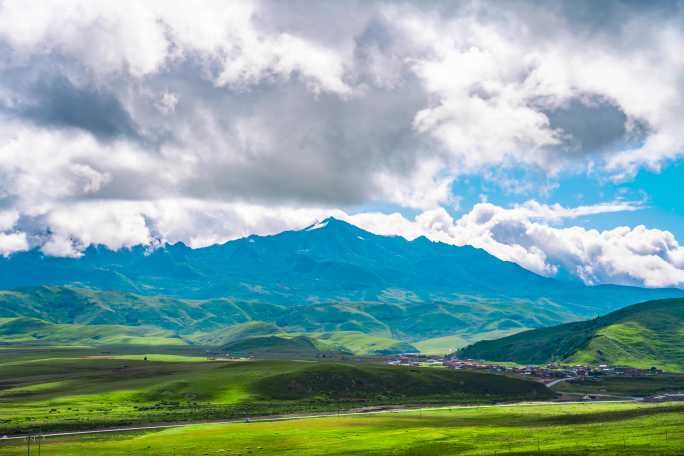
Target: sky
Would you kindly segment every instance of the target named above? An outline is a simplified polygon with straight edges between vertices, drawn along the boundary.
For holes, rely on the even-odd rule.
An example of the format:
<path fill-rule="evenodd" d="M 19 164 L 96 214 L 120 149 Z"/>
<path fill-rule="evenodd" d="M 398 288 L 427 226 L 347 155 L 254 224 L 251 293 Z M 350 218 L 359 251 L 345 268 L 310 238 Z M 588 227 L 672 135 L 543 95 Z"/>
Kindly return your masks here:
<path fill-rule="evenodd" d="M 79 257 L 89 245 L 103 245 L 114 250 L 140 245 L 153 247 L 180 241 L 197 248 L 249 235 L 301 228 L 332 215 L 379 234 L 426 237 L 456 245 L 472 245 L 538 273 L 592 284 L 611 283 L 656 287 L 684 287 L 684 92 L 684 4 L 678 1 L 456 2 L 422 1 L 131 1 L 69 0 L 32 2 L 0 0 L 0 255 L 8 257 L 34 248 L 49 256 Z"/>

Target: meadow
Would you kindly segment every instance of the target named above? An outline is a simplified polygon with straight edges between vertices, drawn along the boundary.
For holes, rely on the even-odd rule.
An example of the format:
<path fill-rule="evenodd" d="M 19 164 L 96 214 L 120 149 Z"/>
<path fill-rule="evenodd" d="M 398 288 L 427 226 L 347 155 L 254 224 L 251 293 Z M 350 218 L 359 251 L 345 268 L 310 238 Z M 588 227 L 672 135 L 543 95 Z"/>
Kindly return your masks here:
<path fill-rule="evenodd" d="M 412 411 L 267 422 L 192 425 L 162 430 L 48 438 L 41 441 L 41 455 L 79 456 L 93 454 L 104 456 L 117 455 L 191 456 L 198 455 L 283 455 L 311 456 L 332 455 L 406 455 L 426 456 L 511 454 L 522 455 L 681 455 L 684 448 L 684 404 L 591 403 L 581 404 L 462 408 L 427 411 Z M 26 441 L 0 441 L 0 456 L 27 455 Z M 38 454 L 35 442 L 31 454 Z"/>
<path fill-rule="evenodd" d="M 0 365 L 0 434 L 10 434 L 94 428 L 114 425 L 224 419 L 282 414 L 307 413 L 386 405 L 457 404 L 491 403 L 500 401 L 543 400 L 553 397 L 553 393 L 539 383 L 489 374 L 430 368 L 390 366 L 380 364 L 277 360 L 241 361 L 210 361 L 203 357 L 181 352 L 149 355 L 132 353 L 84 356 L 82 351 L 71 352 L 65 349 L 58 358 L 40 358 L 41 351 L 14 353 L 14 358 L 5 357 Z"/>

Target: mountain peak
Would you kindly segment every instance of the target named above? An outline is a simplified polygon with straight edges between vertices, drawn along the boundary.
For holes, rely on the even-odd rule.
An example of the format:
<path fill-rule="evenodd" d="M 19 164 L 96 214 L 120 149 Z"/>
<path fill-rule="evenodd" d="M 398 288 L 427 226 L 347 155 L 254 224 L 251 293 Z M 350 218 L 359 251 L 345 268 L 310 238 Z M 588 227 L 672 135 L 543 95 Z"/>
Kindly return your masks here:
<path fill-rule="evenodd" d="M 301 231 L 312 231 L 325 228 L 332 228 L 347 227 L 359 230 L 361 229 L 345 221 L 344 221 L 331 216 L 319 221 L 318 221 L 313 224 L 306 227 Z"/>

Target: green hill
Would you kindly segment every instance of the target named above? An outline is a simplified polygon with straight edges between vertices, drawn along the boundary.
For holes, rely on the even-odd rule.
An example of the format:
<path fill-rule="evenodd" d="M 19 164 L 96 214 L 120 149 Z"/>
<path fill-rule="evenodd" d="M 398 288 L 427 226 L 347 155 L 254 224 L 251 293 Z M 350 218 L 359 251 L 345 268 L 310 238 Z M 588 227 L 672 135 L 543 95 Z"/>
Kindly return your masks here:
<path fill-rule="evenodd" d="M 152 326 L 96 325 L 64 324 L 56 324 L 33 318 L 20 317 L 0 319 L 0 344 L 83 345 L 182 345 L 187 343 L 171 331 L 165 330 Z"/>
<path fill-rule="evenodd" d="M 543 363 L 551 361 L 560 361 L 577 363 L 623 365 L 646 368 L 654 366 L 669 370 L 684 371 L 684 299 L 665 299 L 633 305 L 599 318 L 524 332 L 500 339 L 475 343 L 459 351 L 459 357 L 497 361 L 511 361 L 521 363 Z"/>
<path fill-rule="evenodd" d="M 15 318 L 0 318 L 0 345 L 36 345 L 47 346 L 56 345 L 75 346 L 128 345 L 192 345 L 228 348 L 230 352 L 262 355 L 266 353 L 281 354 L 314 355 L 332 352 L 362 355 L 382 355 L 414 352 L 418 351 L 413 345 L 393 339 L 375 336 L 357 332 L 303 333 L 286 333 L 273 324 L 261 321 L 254 321 L 225 327 L 206 333 L 200 332 L 187 336 L 181 336 L 173 331 L 152 326 L 57 324 L 34 318 L 19 317 Z"/>
<path fill-rule="evenodd" d="M 403 353 L 416 353 L 419 351 L 414 345 L 391 338 L 375 336 L 359 332 L 349 331 L 343 331 L 339 332 L 335 332 L 315 334 L 316 339 L 341 347 L 356 354 L 363 355 L 387 355 Z"/>
<path fill-rule="evenodd" d="M 523 395 L 530 398 L 547 399 L 554 396 L 543 384 L 502 376 L 444 369 L 398 368 L 394 366 L 353 366 L 341 364 L 322 364 L 295 371 L 264 378 L 254 385 L 255 390 L 263 396 L 283 400 L 293 400 L 314 397 L 320 400 L 331 398 L 336 400 L 369 399 L 409 398 L 418 396 L 435 397 L 461 394 L 465 396 L 478 395 L 486 397 L 495 396 L 513 397 Z"/>
<path fill-rule="evenodd" d="M 230 342 L 222 346 L 220 349 L 231 354 L 247 355 L 251 355 L 263 357 L 274 356 L 299 356 L 310 357 L 325 354 L 341 353 L 352 354 L 349 352 L 307 336 L 269 335 L 271 336 L 257 336 L 249 337 Z"/>
<path fill-rule="evenodd" d="M 197 344 L 215 346 L 219 346 L 250 337 L 270 335 L 276 334 L 282 331 L 275 325 L 267 322 L 259 321 L 252 321 L 225 327 L 206 333 L 201 333 L 191 336 L 191 340 Z"/>

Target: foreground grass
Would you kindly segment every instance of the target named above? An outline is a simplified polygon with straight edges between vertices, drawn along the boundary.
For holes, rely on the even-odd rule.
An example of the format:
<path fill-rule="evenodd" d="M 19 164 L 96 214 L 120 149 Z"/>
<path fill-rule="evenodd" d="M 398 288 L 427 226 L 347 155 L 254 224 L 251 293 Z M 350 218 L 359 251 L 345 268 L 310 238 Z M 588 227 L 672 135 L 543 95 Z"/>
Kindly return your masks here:
<path fill-rule="evenodd" d="M 680 455 L 684 446 L 684 404 L 579 404 L 573 405 L 522 406 L 460 409 L 307 419 L 293 421 L 198 425 L 149 432 L 108 434 L 73 437 L 47 438 L 42 445 L 42 455 L 81 456 L 87 454 L 108 455 L 206 455 L 215 454 L 238 455 L 286 455 L 309 456 L 332 455 L 418 455 L 423 456 L 508 454 L 527 455 L 642 455 L 647 454 Z M 24 442 L 0 441 L 0 454 L 9 456 L 27 454 Z"/>
<path fill-rule="evenodd" d="M 539 400 L 552 398 L 554 394 L 539 383 L 488 374 L 440 369 L 363 364 L 347 364 L 311 361 L 204 361 L 193 356 L 167 355 L 140 355 L 125 354 L 106 357 L 16 359 L 0 365 L 0 435 L 40 431 L 74 430 L 116 425 L 185 421 L 200 421 L 281 414 L 308 413 L 377 405 L 487 403 L 502 401 Z"/>

